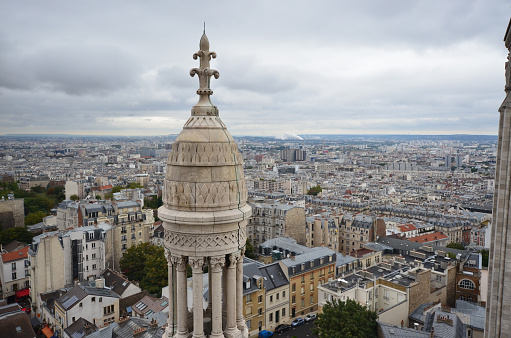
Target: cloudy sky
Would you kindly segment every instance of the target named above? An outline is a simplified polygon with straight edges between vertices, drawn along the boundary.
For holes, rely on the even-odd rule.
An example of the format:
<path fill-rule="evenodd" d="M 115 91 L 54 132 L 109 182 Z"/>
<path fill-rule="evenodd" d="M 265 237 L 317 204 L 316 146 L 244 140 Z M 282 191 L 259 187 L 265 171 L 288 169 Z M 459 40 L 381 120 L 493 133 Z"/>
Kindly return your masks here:
<path fill-rule="evenodd" d="M 220 79 L 212 80 L 213 102 L 220 108 L 220 115 L 233 135 L 331 134 L 497 134 L 498 108 L 504 97 L 504 65 L 507 55 L 503 38 L 511 13 L 511 2 L 503 0 L 395 1 L 390 0 L 240 1 L 22 1 L 0 0 L 0 134 L 17 134 L 160 135 L 179 133 L 197 99 L 198 78 L 189 76 L 189 69 L 199 65 L 191 56 L 197 51 L 204 20 L 212 50 L 219 54 L 211 66 L 220 72 Z"/>

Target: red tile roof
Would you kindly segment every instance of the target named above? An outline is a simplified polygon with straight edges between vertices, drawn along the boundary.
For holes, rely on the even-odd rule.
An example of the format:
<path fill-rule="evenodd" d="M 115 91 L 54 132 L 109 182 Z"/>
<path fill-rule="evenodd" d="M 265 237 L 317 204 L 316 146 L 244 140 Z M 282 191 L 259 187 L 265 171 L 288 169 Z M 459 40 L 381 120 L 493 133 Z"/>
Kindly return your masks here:
<path fill-rule="evenodd" d="M 445 234 L 441 232 L 434 232 L 436 233 L 427 234 L 415 237 L 410 238 L 407 240 L 419 243 L 423 243 L 432 242 L 438 240 L 442 240 L 447 238 L 449 237 Z"/>
<path fill-rule="evenodd" d="M 418 229 L 412 224 L 406 224 L 404 225 L 400 225 L 399 228 L 401 232 L 404 232 L 416 230 Z"/>
<path fill-rule="evenodd" d="M 19 250 L 10 252 L 8 253 L 3 253 L 2 256 L 2 261 L 5 263 L 11 261 L 17 260 L 19 259 L 23 259 L 28 257 L 28 246 L 25 247 Z"/>

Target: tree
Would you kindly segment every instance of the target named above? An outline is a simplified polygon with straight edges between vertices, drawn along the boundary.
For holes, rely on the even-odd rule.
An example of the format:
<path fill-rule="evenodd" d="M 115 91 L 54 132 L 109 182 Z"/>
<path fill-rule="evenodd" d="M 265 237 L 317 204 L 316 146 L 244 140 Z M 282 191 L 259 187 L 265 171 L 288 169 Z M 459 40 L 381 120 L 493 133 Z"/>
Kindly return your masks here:
<path fill-rule="evenodd" d="M 489 251 L 488 249 L 484 249 L 478 252 L 482 255 L 482 266 L 484 267 L 488 267 L 489 257 Z"/>
<path fill-rule="evenodd" d="M 119 263 L 122 273 L 126 275 L 129 279 L 140 283 L 140 287 L 147 290 L 151 293 L 161 295 L 161 288 L 167 285 L 168 281 L 168 274 L 167 262 L 164 253 L 164 248 L 147 243 L 142 243 L 128 248 Z"/>
<path fill-rule="evenodd" d="M 318 185 L 313 187 L 312 187 L 308 190 L 307 195 L 311 195 L 315 196 L 319 194 L 322 190 L 322 188 Z"/>
<path fill-rule="evenodd" d="M 144 188 L 140 183 L 134 182 L 132 182 L 128 184 L 128 189 L 143 188 Z"/>
<path fill-rule="evenodd" d="M 121 191 L 122 189 L 122 187 L 120 186 L 116 186 L 112 188 L 112 193 L 116 193 Z"/>
<path fill-rule="evenodd" d="M 158 297 L 161 297 L 161 289 L 168 284 L 168 266 L 167 261 L 164 255 L 164 251 L 163 247 L 156 246 L 155 253 L 146 257 L 146 261 L 144 269 L 144 277 L 140 283 L 140 287 L 146 290 L 152 294 L 157 294 Z"/>
<path fill-rule="evenodd" d="M 336 299 L 329 301 L 323 306 L 323 311 L 315 322 L 312 331 L 313 334 L 321 338 L 348 337 L 355 337 L 362 338 L 377 337 L 377 315 L 375 311 L 371 311 L 354 301 L 349 299 L 346 302 Z"/>
<path fill-rule="evenodd" d="M 70 199 L 74 201 L 78 201 L 79 200 L 79 196 L 75 194 L 74 194 L 70 196 Z"/>
<path fill-rule="evenodd" d="M 39 211 L 35 212 L 32 212 L 25 216 L 25 225 L 33 225 L 42 222 L 44 217 L 48 216 L 46 215 L 48 214 L 43 211 Z"/>
<path fill-rule="evenodd" d="M 33 234 L 24 227 L 13 227 L 15 228 L 11 228 L 1 231 L 0 232 L 0 244 L 5 245 L 15 240 L 28 244 L 32 243 Z"/>
<path fill-rule="evenodd" d="M 245 256 L 252 259 L 256 260 L 257 258 L 257 257 L 254 246 L 253 246 L 248 238 L 247 237 L 245 251 Z"/>
<path fill-rule="evenodd" d="M 465 248 L 462 244 L 458 243 L 453 243 L 455 242 L 448 244 L 446 247 L 448 248 L 460 250 L 465 250 Z"/>

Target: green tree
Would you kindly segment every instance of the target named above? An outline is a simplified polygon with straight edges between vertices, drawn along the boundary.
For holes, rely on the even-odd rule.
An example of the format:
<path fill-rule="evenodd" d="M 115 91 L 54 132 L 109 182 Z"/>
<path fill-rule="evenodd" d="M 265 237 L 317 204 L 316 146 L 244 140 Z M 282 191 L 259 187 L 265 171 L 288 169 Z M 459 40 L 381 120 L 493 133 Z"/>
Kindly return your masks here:
<path fill-rule="evenodd" d="M 43 211 L 38 211 L 36 212 L 32 212 L 25 216 L 25 225 L 33 225 L 39 223 L 43 221 L 43 218 L 47 216 L 47 213 Z"/>
<path fill-rule="evenodd" d="M 145 188 L 142 185 L 136 182 L 132 182 L 128 184 L 128 189 L 143 188 Z"/>
<path fill-rule="evenodd" d="M 70 196 L 70 199 L 74 201 L 78 201 L 79 200 L 79 196 L 75 194 L 74 194 Z"/>
<path fill-rule="evenodd" d="M 161 288 L 167 285 L 168 281 L 167 271 L 168 271 L 166 259 L 164 255 L 164 248 L 147 243 L 142 243 L 128 248 L 119 263 L 121 270 L 129 279 L 140 283 L 140 287 L 147 290 L 151 293 L 156 294 L 161 294 Z"/>
<path fill-rule="evenodd" d="M 256 260 L 257 258 L 257 257 L 254 246 L 253 246 L 248 238 L 247 237 L 245 251 L 245 256 L 252 259 Z"/>
<path fill-rule="evenodd" d="M 308 190 L 307 195 L 311 195 L 315 196 L 319 194 L 322 190 L 322 188 L 318 185 L 313 187 L 312 187 Z"/>
<path fill-rule="evenodd" d="M 362 338 L 377 337 L 377 315 L 375 311 L 371 311 L 354 301 L 349 299 L 346 302 L 336 299 L 329 301 L 323 307 L 323 312 L 318 317 L 311 332 L 318 337 L 323 338 L 352 337 Z"/>
<path fill-rule="evenodd" d="M 11 228 L 1 231 L 0 232 L 0 244 L 5 245 L 15 240 L 28 244 L 32 243 L 33 234 L 24 227 L 13 227 L 15 228 Z"/>
<path fill-rule="evenodd" d="M 459 250 L 465 250 L 465 247 L 460 243 L 454 243 L 454 242 L 449 244 L 445 247 Z"/>
<path fill-rule="evenodd" d="M 484 249 L 478 252 L 481 253 L 482 257 L 482 266 L 484 267 L 488 267 L 489 259 L 489 251 L 488 249 Z"/>
<path fill-rule="evenodd" d="M 161 196 L 156 198 L 154 197 L 150 197 L 145 199 L 144 201 L 144 205 L 149 208 L 153 209 L 157 209 L 161 206 L 163 205 L 162 197 Z"/>
<path fill-rule="evenodd" d="M 144 270 L 144 276 L 140 283 L 140 287 L 146 290 L 152 294 L 157 294 L 158 297 L 161 297 L 161 289 L 168 284 L 168 266 L 167 261 L 164 255 L 164 251 L 163 247 L 157 246 L 154 253 L 146 257 L 146 260 Z"/>
<path fill-rule="evenodd" d="M 118 186 L 114 186 L 112 189 L 112 193 L 116 193 L 121 191 L 123 188 L 124 187 Z"/>

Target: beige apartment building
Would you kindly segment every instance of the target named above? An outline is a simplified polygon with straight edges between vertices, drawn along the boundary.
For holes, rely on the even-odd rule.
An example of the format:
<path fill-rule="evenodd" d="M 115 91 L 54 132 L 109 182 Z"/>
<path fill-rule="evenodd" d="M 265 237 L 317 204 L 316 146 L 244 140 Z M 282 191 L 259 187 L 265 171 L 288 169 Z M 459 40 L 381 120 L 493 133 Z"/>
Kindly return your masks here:
<path fill-rule="evenodd" d="M 247 226 L 247 236 L 255 247 L 259 246 L 261 243 L 274 238 L 287 236 L 295 239 L 298 244 L 305 244 L 305 208 L 292 205 L 277 203 L 272 200 L 267 201 L 263 200 L 259 201 L 249 200 L 249 203 L 252 207 L 252 215 Z"/>

